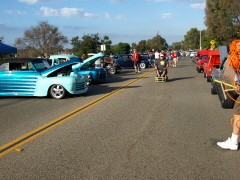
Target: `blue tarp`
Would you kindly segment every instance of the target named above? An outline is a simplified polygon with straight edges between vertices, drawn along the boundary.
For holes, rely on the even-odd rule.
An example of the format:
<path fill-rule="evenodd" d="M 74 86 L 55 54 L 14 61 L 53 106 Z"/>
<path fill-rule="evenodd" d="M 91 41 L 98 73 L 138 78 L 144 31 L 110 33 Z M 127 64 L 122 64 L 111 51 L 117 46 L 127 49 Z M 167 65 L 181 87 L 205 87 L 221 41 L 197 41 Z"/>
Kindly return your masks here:
<path fill-rule="evenodd" d="M 0 53 L 17 53 L 17 48 L 15 47 L 10 46 L 2 43 L 0 43 Z"/>

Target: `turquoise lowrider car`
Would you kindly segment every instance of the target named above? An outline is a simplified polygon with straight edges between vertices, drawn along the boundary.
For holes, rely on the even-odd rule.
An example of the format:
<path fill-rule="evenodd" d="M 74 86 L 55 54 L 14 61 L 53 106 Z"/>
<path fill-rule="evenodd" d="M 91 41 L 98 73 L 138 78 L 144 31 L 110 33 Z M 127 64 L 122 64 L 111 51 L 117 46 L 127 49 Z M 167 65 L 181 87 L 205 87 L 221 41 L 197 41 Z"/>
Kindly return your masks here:
<path fill-rule="evenodd" d="M 87 83 L 87 77 L 83 75 L 80 75 L 76 69 L 76 65 L 80 65 L 78 59 L 65 62 L 55 66 L 51 67 L 46 59 L 37 59 L 25 58 L 23 59 L 10 59 L 0 60 L 0 95 L 5 96 L 46 96 L 49 94 L 56 99 L 60 99 L 64 97 L 67 92 L 71 94 L 79 94 L 87 92 L 88 88 Z"/>
<path fill-rule="evenodd" d="M 94 66 L 94 62 L 100 58 L 101 58 L 105 55 L 104 54 L 100 52 L 101 53 L 96 54 L 93 56 L 83 61 L 81 58 L 73 55 L 51 55 L 48 61 L 51 66 L 65 62 L 75 58 L 78 59 L 79 63 L 80 63 L 78 67 L 78 73 L 83 75 L 87 75 L 88 79 L 88 85 L 92 84 L 94 82 L 105 82 L 107 79 L 107 71 L 103 68 Z"/>

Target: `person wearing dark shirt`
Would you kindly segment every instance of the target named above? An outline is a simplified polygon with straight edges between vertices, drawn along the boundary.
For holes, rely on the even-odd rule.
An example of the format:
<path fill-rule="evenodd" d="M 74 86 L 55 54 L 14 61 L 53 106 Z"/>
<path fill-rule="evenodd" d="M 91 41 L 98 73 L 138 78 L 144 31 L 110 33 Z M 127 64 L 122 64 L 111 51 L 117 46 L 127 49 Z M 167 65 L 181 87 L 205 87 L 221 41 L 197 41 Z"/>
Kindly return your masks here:
<path fill-rule="evenodd" d="M 160 60 L 159 60 L 157 65 L 158 67 L 159 73 L 160 71 L 159 75 L 163 77 L 164 76 L 167 74 L 167 68 L 169 67 L 169 63 L 165 56 L 165 54 L 161 54 L 160 56 Z"/>

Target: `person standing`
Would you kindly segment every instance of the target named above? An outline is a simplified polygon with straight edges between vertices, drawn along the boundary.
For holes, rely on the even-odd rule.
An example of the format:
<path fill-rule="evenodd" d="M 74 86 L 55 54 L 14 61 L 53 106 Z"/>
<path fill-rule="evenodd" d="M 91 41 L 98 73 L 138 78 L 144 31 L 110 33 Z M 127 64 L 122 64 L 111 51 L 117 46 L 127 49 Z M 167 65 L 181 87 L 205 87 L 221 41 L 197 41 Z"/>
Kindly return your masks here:
<path fill-rule="evenodd" d="M 134 49 L 134 52 L 132 56 L 132 61 L 134 61 L 135 74 L 136 73 L 140 73 L 140 66 L 139 68 L 140 57 L 137 51 Z"/>
<path fill-rule="evenodd" d="M 161 77 L 160 76 L 158 69 L 158 66 L 157 65 L 159 64 L 160 58 L 160 54 L 158 50 L 157 49 L 154 55 L 154 64 L 153 62 L 154 66 L 154 67 L 156 71 L 157 77 Z"/>
<path fill-rule="evenodd" d="M 172 54 L 173 62 L 173 67 L 176 67 L 177 61 L 177 57 L 178 59 L 177 54 L 177 52 L 175 50 Z"/>

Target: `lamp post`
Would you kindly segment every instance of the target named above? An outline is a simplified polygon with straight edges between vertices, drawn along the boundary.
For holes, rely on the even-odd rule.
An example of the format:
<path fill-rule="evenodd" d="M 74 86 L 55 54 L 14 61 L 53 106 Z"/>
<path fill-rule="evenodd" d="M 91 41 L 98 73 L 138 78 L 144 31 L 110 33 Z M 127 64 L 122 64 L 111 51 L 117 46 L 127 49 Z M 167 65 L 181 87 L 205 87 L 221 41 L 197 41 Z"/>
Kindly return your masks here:
<path fill-rule="evenodd" d="M 201 33 L 202 29 L 201 31 L 201 26 L 198 27 L 200 27 L 200 31 L 199 29 L 200 33 L 199 46 L 201 52 L 202 46 L 202 42 L 201 44 L 202 38 L 201 37 Z M 196 24 L 191 24 L 194 25 L 198 25 Z"/>
<path fill-rule="evenodd" d="M 201 28 L 200 30 L 200 52 L 202 48 L 201 37 Z"/>

